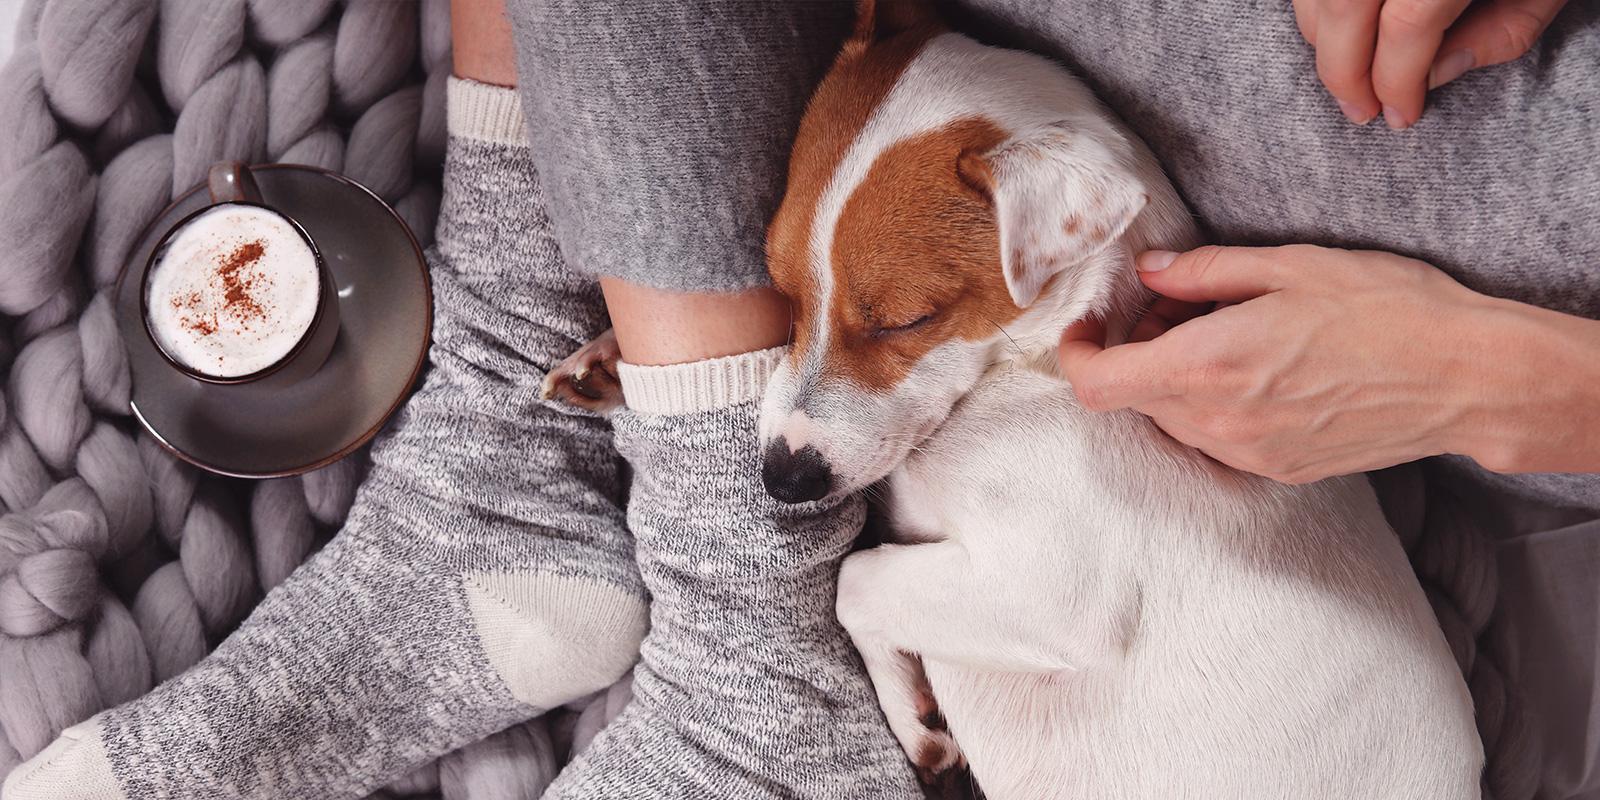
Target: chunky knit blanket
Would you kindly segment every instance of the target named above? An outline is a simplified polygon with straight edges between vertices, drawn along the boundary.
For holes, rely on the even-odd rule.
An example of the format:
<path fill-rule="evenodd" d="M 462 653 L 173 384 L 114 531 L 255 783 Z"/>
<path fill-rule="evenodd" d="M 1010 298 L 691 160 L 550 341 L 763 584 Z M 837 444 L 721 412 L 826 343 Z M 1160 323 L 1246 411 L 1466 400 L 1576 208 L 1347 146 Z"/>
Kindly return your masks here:
<path fill-rule="evenodd" d="M 204 473 L 173 457 L 133 424 L 129 414 L 130 372 L 112 313 L 115 281 L 140 233 L 173 199 L 204 180 L 208 165 L 222 159 L 312 165 L 349 175 L 393 205 L 425 246 L 431 240 L 445 141 L 445 81 L 451 67 L 448 0 L 294 0 L 29 0 L 22 12 L 14 54 L 0 73 L 0 372 L 6 374 L 0 405 L 0 779 L 73 723 L 138 696 L 197 662 L 342 523 L 363 473 L 364 451 L 301 477 L 245 482 Z M 446 756 L 385 790 L 390 795 L 480 799 L 536 798 L 568 751 L 583 744 L 626 701 L 624 687 Z"/>
<path fill-rule="evenodd" d="M 141 230 L 175 197 L 203 181 L 208 164 L 221 159 L 309 164 L 350 175 L 391 203 L 425 244 L 431 239 L 445 139 L 444 88 L 450 64 L 447 0 L 27 0 L 13 56 L 0 72 L 0 371 L 6 375 L 0 404 L 0 778 L 74 722 L 140 695 L 197 662 L 246 616 L 255 603 L 339 528 L 361 478 L 364 452 L 300 477 L 251 482 L 203 474 L 167 453 L 129 420 L 129 372 L 112 311 L 114 283 Z M 1509 800 L 1533 796 L 1538 763 L 1486 636 L 1497 590 L 1490 547 L 1458 505 L 1421 492 L 1422 468 L 1408 465 L 1380 475 L 1379 488 L 1473 691 L 1489 761 L 1484 795 Z M 384 790 L 388 795 L 463 798 L 537 797 L 560 761 L 621 709 L 628 689 L 620 687 L 447 756 Z"/>

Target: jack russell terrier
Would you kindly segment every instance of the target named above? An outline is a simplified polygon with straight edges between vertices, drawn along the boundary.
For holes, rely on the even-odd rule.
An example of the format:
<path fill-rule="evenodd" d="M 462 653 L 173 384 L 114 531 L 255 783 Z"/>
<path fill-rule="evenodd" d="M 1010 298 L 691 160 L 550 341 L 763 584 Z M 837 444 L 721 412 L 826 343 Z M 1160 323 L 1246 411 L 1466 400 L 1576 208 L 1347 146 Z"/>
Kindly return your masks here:
<path fill-rule="evenodd" d="M 945 29 L 918 3 L 862 4 L 855 32 L 811 101 L 794 145 L 786 195 L 768 233 L 773 283 L 794 303 L 794 340 L 765 394 L 761 420 L 767 490 L 780 501 L 799 502 L 860 490 L 887 477 L 883 501 L 896 542 L 848 556 L 839 579 L 838 615 L 863 656 L 888 721 L 914 764 L 934 772 L 965 762 L 989 798 L 1477 798 L 1483 757 L 1468 690 L 1404 553 L 1363 476 L 1292 487 L 1232 470 L 1173 440 L 1135 411 L 1092 413 L 1082 408 L 1055 368 L 1057 344 L 1069 323 L 1098 314 L 1114 342 L 1124 340 L 1151 297 L 1136 277 L 1132 256 L 1145 249 L 1186 250 L 1201 244 L 1193 220 L 1151 153 L 1070 74 L 1044 57 L 985 46 Z"/>

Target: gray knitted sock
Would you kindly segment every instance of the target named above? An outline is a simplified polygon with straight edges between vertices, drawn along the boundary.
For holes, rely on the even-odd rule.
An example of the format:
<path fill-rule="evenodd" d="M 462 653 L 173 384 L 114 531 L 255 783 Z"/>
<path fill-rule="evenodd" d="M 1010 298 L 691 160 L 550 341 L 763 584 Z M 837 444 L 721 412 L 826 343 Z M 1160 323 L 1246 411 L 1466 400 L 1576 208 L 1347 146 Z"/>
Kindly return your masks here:
<path fill-rule="evenodd" d="M 374 467 L 343 530 L 327 547 L 269 595 L 240 629 L 197 666 L 140 699 L 77 725 L 13 775 L 4 798 L 323 798 L 363 794 L 428 760 L 615 681 L 633 664 L 646 623 L 646 603 L 618 502 L 620 485 L 610 431 L 599 418 L 537 399 L 544 371 L 607 326 L 596 285 L 566 269 L 551 239 L 514 92 L 458 82 L 450 88 L 451 131 L 436 251 L 430 254 L 436 315 L 430 373 L 373 452 Z"/>
<path fill-rule="evenodd" d="M 772 500 L 761 486 L 757 437 L 758 398 L 781 351 L 773 350 L 685 365 L 619 368 L 629 406 L 612 416 L 618 446 L 635 471 L 627 518 L 637 540 L 640 569 L 652 597 L 651 624 L 635 674 L 633 702 L 559 777 L 545 798 L 921 798 L 920 792 L 898 744 L 888 731 L 858 657 L 834 617 L 837 568 L 864 520 L 864 504 L 856 497 L 830 504 L 785 505 Z"/>

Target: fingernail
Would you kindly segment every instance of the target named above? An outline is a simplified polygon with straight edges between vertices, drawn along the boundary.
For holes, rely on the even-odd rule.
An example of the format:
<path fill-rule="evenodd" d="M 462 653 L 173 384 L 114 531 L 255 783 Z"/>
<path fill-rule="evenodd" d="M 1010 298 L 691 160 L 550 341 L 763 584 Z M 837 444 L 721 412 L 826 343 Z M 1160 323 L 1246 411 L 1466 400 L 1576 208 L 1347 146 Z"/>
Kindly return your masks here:
<path fill-rule="evenodd" d="M 1163 270 L 1172 264 L 1179 255 L 1177 252 L 1157 250 L 1143 252 L 1136 258 L 1136 269 L 1141 272 L 1155 272 Z"/>
<path fill-rule="evenodd" d="M 1436 62 L 1429 72 L 1428 89 L 1432 90 L 1455 79 L 1476 66 L 1476 60 L 1474 55 L 1469 49 L 1459 49 L 1448 54 Z"/>
<path fill-rule="evenodd" d="M 1401 113 L 1397 110 L 1389 106 L 1385 105 L 1383 108 L 1383 115 L 1389 127 L 1396 131 L 1401 131 L 1407 127 L 1407 122 Z"/>
<path fill-rule="evenodd" d="M 1338 104 L 1343 114 L 1353 123 L 1359 126 L 1363 126 L 1372 120 L 1372 115 L 1364 115 L 1355 105 L 1339 99 Z"/>

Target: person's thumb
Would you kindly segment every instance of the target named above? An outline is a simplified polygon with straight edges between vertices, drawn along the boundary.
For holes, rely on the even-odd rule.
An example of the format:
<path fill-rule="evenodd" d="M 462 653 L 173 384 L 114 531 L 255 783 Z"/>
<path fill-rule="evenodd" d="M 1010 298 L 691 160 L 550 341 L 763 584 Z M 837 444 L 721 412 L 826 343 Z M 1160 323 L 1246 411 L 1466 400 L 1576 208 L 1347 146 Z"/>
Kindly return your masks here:
<path fill-rule="evenodd" d="M 1148 365 L 1151 343 L 1129 343 L 1110 348 L 1104 348 L 1105 329 L 1102 322 L 1095 319 L 1086 319 L 1069 326 L 1064 334 L 1057 354 L 1059 367 L 1082 405 L 1092 411 L 1105 411 L 1133 406 L 1155 397 L 1165 396 L 1167 389 L 1162 380 L 1148 380 Z"/>
<path fill-rule="evenodd" d="M 1428 90 L 1433 89 L 1454 80 L 1470 70 L 1516 59 L 1528 51 L 1565 4 L 1567 0 L 1501 0 L 1497 2 L 1474 3 L 1449 30 L 1442 41 L 1428 75 Z"/>

